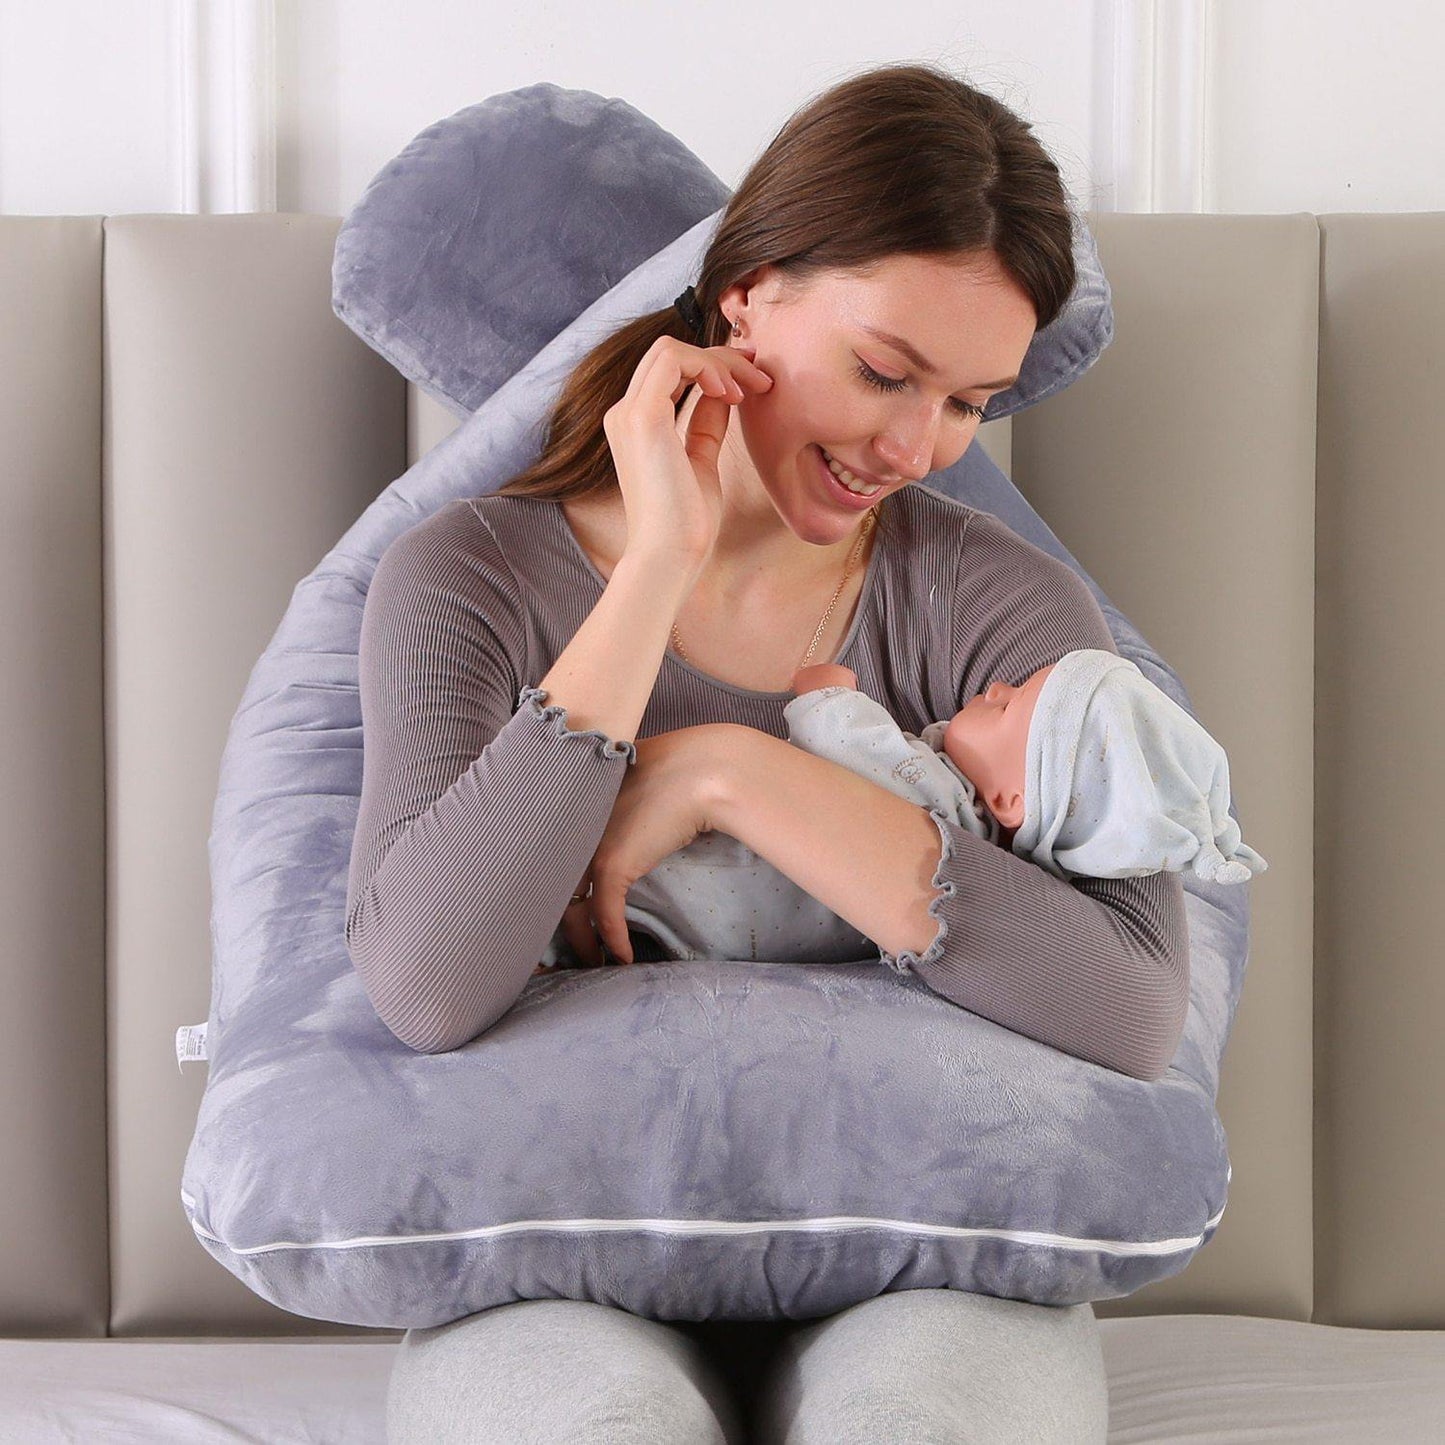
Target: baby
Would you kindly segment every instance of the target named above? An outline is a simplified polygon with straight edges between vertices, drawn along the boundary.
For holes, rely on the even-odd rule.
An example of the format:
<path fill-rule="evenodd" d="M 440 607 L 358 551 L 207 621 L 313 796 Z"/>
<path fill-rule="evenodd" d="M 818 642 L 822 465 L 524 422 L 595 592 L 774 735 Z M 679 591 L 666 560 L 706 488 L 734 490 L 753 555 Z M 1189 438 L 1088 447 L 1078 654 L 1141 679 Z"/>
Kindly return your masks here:
<path fill-rule="evenodd" d="M 993 840 L 1060 876 L 1126 877 L 1191 867 L 1199 878 L 1225 884 L 1242 882 L 1269 865 L 1244 842 L 1230 813 L 1229 765 L 1221 747 L 1189 713 L 1144 677 L 1137 664 L 1104 649 L 1079 649 L 1038 670 L 1018 686 L 995 681 L 948 720 L 927 725 L 918 740 L 892 725 L 886 711 L 856 690 L 856 675 L 835 663 L 810 666 L 796 672 L 792 689 L 800 695 L 785 706 L 792 742 L 874 777 L 879 763 L 902 740 L 922 764 L 945 761 Z M 871 731 L 874 757 L 859 767 L 856 744 Z M 908 774 L 907 758 L 893 772 Z"/>
<path fill-rule="evenodd" d="M 904 731 L 881 705 L 857 689 L 857 675 L 835 663 L 799 668 L 784 713 L 791 743 L 842 765 L 1056 874 L 1120 877 L 1191 868 L 1199 878 L 1223 884 L 1241 883 L 1269 865 L 1244 842 L 1230 813 L 1229 764 L 1220 746 L 1191 715 L 1145 678 L 1136 664 L 1104 649 L 1078 649 L 1017 684 L 994 681 L 951 718 L 929 724 L 919 736 Z M 625 910 L 628 925 L 655 939 L 667 959 L 721 958 L 802 962 L 839 962 L 875 958 L 880 952 L 865 936 L 732 836 L 713 830 L 668 856 L 629 889 Z M 559 928 L 538 971 L 576 964 Z"/>

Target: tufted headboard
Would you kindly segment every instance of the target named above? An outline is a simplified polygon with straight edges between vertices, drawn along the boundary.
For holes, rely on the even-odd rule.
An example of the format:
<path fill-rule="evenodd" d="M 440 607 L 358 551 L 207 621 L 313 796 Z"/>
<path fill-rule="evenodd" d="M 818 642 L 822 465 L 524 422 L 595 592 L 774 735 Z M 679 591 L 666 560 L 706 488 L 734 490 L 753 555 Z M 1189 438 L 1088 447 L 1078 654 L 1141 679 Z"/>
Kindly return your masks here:
<path fill-rule="evenodd" d="M 1251 961 L 1218 1097 L 1234 1172 L 1219 1232 L 1182 1274 L 1095 1308 L 1098 1315 L 1225 1312 L 1369 1327 L 1444 1328 L 1445 1269 L 1428 1247 L 1445 1193 L 1445 1052 L 1438 1044 L 1445 989 L 1436 919 L 1436 818 L 1445 812 L 1445 766 L 1431 741 L 1445 702 L 1439 617 L 1445 614 L 1445 446 L 1437 418 L 1445 333 L 1445 214 L 1231 215 L 1090 215 L 1115 304 L 1116 339 L 1089 373 L 1063 393 L 979 437 L 1077 559 L 1180 672 L 1204 722 L 1225 747 L 1247 836 L 1270 860 L 1270 887 L 1253 890 Z M 381 490 L 457 424 L 340 323 L 330 309 L 330 269 L 339 218 L 301 214 L 0 217 L 0 741 L 0 893 L 6 1007 L 0 1010 L 0 1333 L 6 1336 L 389 1335 L 288 1315 L 250 1292 L 197 1244 L 176 1192 L 204 1081 L 204 1063 L 176 1064 L 176 1027 L 205 1019 L 210 989 L 207 833 L 228 720 L 295 587 Z"/>

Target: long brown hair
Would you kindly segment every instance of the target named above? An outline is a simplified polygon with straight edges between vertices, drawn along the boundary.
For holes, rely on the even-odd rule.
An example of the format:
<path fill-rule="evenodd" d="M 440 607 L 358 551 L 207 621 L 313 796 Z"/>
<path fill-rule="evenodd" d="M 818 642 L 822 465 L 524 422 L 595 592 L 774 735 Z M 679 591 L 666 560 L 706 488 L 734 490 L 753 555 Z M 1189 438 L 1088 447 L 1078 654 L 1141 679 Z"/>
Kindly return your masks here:
<path fill-rule="evenodd" d="M 718 300 L 726 288 L 767 262 L 777 269 L 786 293 L 821 271 L 869 272 L 878 262 L 900 253 L 958 258 L 989 249 L 1034 303 L 1039 330 L 1056 317 L 1076 283 L 1069 199 L 1057 166 L 1025 122 L 1004 104 L 940 68 L 920 62 L 877 67 L 831 87 L 791 116 L 750 169 L 723 211 L 694 287 L 706 323 L 703 337 L 695 338 L 674 305 L 631 319 L 589 352 L 573 369 L 552 407 L 543 449 L 535 462 L 496 491 L 562 501 L 617 489 L 602 414 L 625 393 L 644 354 L 659 336 L 670 334 L 705 347 L 723 344 L 727 327 Z"/>

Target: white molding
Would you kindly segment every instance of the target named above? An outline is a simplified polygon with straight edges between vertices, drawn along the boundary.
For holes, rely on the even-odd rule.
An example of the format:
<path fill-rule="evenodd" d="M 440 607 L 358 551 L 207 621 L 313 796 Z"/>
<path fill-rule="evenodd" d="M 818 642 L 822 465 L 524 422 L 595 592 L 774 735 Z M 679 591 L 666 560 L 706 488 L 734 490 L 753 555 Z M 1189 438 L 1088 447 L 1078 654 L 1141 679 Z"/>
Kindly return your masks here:
<path fill-rule="evenodd" d="M 1210 0 L 1161 0 L 1157 6 L 1155 28 L 1154 147 L 1153 210 L 1173 212 L 1197 212 L 1202 209 L 1204 60 L 1206 17 Z"/>
<path fill-rule="evenodd" d="M 1109 51 L 1110 69 L 1100 100 L 1108 120 L 1102 132 L 1109 142 L 1114 210 L 1129 213 L 1152 210 L 1153 96 L 1153 0 L 1113 0 Z"/>
<path fill-rule="evenodd" d="M 174 209 L 183 213 L 255 212 L 276 210 L 276 133 L 275 0 L 170 0 L 170 127 L 171 185 Z"/>
<path fill-rule="evenodd" d="M 231 35 L 231 211 L 276 211 L 276 137 L 275 26 L 274 0 L 233 0 Z"/>
<path fill-rule="evenodd" d="M 194 214 L 200 210 L 202 183 L 202 98 L 201 46 L 199 0 L 172 0 L 169 12 L 169 141 L 168 152 L 172 211 Z"/>
<path fill-rule="evenodd" d="M 1126 212 L 1200 212 L 1212 201 L 1206 158 L 1208 81 L 1212 52 L 1214 0 L 1115 0 L 1099 8 L 1101 30 L 1097 42 L 1099 85 L 1095 100 L 1096 173 L 1113 176 L 1108 197 L 1101 199 L 1100 208 Z"/>

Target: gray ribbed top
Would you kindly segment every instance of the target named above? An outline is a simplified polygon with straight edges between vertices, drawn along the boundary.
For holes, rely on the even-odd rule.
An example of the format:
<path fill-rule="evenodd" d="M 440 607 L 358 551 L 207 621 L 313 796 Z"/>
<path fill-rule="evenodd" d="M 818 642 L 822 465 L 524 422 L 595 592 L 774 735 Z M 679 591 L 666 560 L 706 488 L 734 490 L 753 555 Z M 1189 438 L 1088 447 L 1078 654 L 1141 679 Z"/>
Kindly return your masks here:
<path fill-rule="evenodd" d="M 363 786 L 348 878 L 346 944 L 374 1007 L 398 1039 L 426 1053 L 458 1048 L 491 1026 L 520 997 L 600 841 L 635 743 L 568 727 L 566 712 L 537 687 L 606 588 L 554 500 L 494 495 L 454 500 L 396 539 L 380 559 L 364 605 L 358 666 L 364 730 Z M 1077 1056 L 1141 1078 L 1158 1078 L 1174 1056 L 1188 1007 L 1188 934 L 1182 879 L 1172 872 L 1121 879 L 1062 879 L 934 814 L 941 841 L 931 913 L 939 930 L 924 954 L 878 955 L 898 972 L 913 970 L 939 995 L 993 1021 Z M 999 678 L 1013 685 L 1077 647 L 1118 651 L 1098 603 L 1077 573 L 988 514 L 916 483 L 885 499 L 894 532 L 879 526 L 848 635 L 835 657 L 905 730 L 918 734 Z M 638 737 L 710 722 L 740 723 L 786 739 L 782 709 L 793 693 L 753 691 L 712 678 L 667 650 Z"/>

